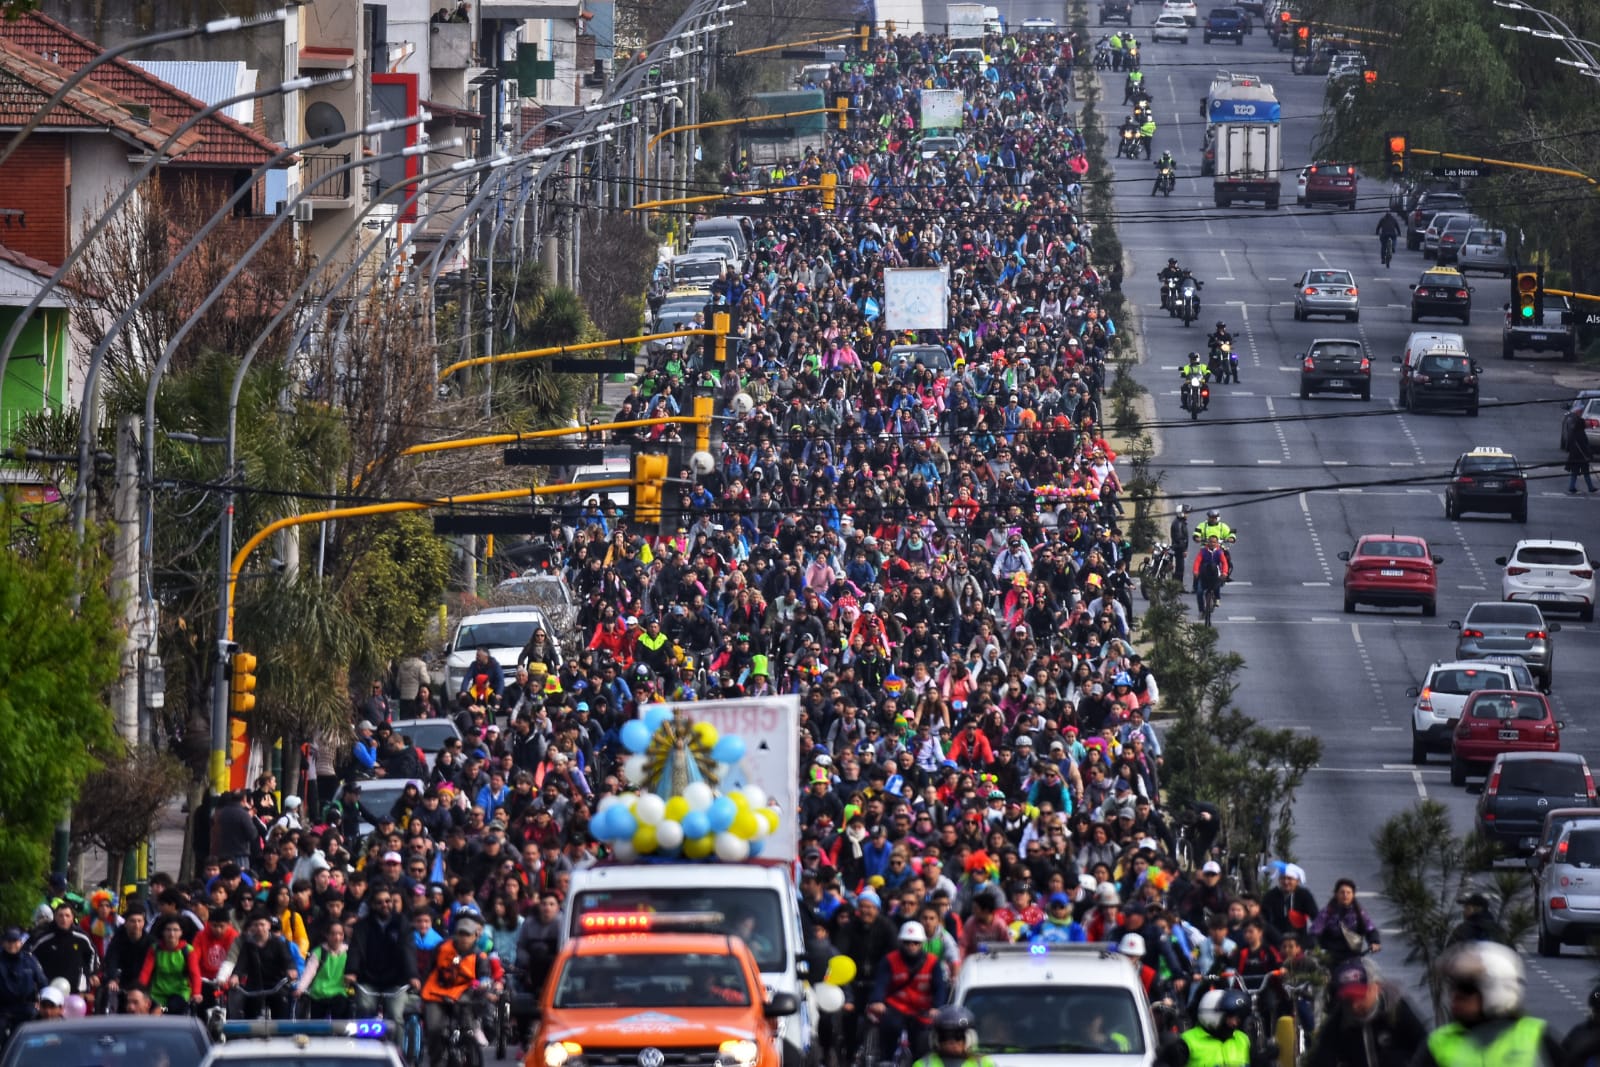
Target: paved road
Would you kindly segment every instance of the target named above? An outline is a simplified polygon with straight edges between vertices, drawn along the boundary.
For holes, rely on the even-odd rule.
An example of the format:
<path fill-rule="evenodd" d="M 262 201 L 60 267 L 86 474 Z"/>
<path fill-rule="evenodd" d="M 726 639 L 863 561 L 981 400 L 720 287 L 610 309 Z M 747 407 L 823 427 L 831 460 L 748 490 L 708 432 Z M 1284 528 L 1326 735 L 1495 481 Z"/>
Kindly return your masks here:
<path fill-rule="evenodd" d="M 1151 199 L 1149 162 L 1116 161 L 1117 220 L 1131 263 L 1124 287 L 1142 307 L 1146 356 L 1137 376 L 1154 393 L 1164 487 L 1197 508 L 1218 504 L 1239 535 L 1239 575 L 1218 611 L 1222 642 L 1248 660 L 1237 699 L 1248 712 L 1270 725 L 1313 731 L 1325 741 L 1325 756 L 1298 800 L 1296 851 L 1321 902 L 1338 876 L 1354 877 L 1382 922 L 1371 836 L 1384 819 L 1425 796 L 1446 802 L 1460 830 L 1470 828 L 1474 796 L 1449 786 L 1443 762 L 1409 766 L 1410 686 L 1454 645 L 1447 624 L 1477 599 L 1498 599 L 1499 572 L 1494 562 L 1522 534 L 1584 539 L 1600 550 L 1600 497 L 1568 497 L 1559 468 L 1534 481 L 1527 525 L 1494 518 L 1445 519 L 1439 490 L 1457 454 L 1477 444 L 1495 444 L 1515 451 L 1526 463 L 1559 462 L 1556 403 L 1514 406 L 1528 400 L 1562 397 L 1595 378 L 1563 363 L 1499 360 L 1500 308 L 1510 288 L 1498 278 L 1475 277 L 1473 325 L 1463 332 L 1486 370 L 1482 416 L 1402 414 L 1396 404 L 1393 364 L 1410 329 L 1407 286 L 1423 268 L 1420 253 L 1399 252 L 1390 271 L 1382 270 L 1373 231 L 1386 203 L 1388 181 L 1364 178 L 1356 212 L 1294 207 L 1294 174 L 1309 159 L 1320 116 L 1324 79 L 1296 76 L 1260 30 L 1243 44 L 1143 44 L 1144 67 L 1159 123 L 1156 152 L 1170 148 L 1185 174 L 1171 198 Z M 1202 135 L 1199 102 L 1217 69 L 1256 73 L 1276 86 L 1284 114 L 1284 207 L 1271 213 L 1256 205 L 1218 211 L 1197 167 Z M 1438 618 L 1425 620 L 1414 610 L 1363 609 L 1355 617 L 1342 615 L 1340 553 L 1361 533 L 1393 530 L 1422 535 L 1444 559 Z M 1554 702 L 1567 726 L 1566 745 L 1600 761 L 1600 725 L 1593 713 L 1600 684 L 1600 626 L 1565 619 L 1557 641 Z M 1375 357 L 1373 398 L 1297 398 L 1297 356 L 1314 337 L 1359 337 Z M 1194 425 L 1178 407 L 1176 368 L 1219 318 L 1228 321 L 1241 352 L 1241 384 L 1214 387 L 1211 412 Z M 1292 282 L 1304 268 L 1322 266 L 1351 268 L 1362 290 L 1361 322 L 1292 321 Z M 1539 960 L 1529 945 L 1530 999 L 1563 1027 L 1577 1022 L 1597 967 L 1572 948 L 1560 960 Z M 1159 310 L 1154 276 L 1171 254 L 1205 281 L 1203 318 L 1188 330 Z M 1400 962 L 1404 946 L 1393 936 L 1380 960 L 1414 989 L 1420 976 Z M 1107 75 L 1106 119 L 1120 122 L 1121 75 Z M 1141 2 L 1135 24 L 1147 27 L 1158 7 Z M 1304 415 L 1347 416 L 1297 422 Z"/>

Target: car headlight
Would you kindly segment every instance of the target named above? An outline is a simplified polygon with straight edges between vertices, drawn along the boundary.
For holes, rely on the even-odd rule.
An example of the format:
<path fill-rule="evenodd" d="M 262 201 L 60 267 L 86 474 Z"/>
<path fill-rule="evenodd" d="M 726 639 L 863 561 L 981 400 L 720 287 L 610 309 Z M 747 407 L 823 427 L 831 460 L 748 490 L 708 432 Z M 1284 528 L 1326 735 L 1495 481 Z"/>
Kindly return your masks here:
<path fill-rule="evenodd" d="M 722 1042 L 719 1047 L 719 1062 L 726 1067 L 754 1067 L 759 1055 L 759 1050 L 755 1042 L 745 1039 L 735 1039 Z"/>
<path fill-rule="evenodd" d="M 581 1056 L 583 1051 L 580 1044 L 570 1041 L 547 1043 L 544 1050 L 544 1062 L 547 1067 L 562 1067 L 570 1061 Z"/>

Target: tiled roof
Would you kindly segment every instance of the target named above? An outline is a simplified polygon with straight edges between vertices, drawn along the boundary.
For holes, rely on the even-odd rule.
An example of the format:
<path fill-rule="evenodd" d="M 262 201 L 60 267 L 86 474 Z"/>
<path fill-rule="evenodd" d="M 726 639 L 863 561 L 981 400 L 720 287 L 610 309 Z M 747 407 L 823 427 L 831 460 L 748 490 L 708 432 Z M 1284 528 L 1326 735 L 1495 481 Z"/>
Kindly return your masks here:
<path fill-rule="evenodd" d="M 193 130 L 199 134 L 199 143 L 183 156 L 183 164 L 257 168 L 278 152 L 280 148 L 264 135 L 218 112 L 203 119 Z M 117 58 L 98 66 L 88 80 L 150 108 L 153 116 L 160 115 L 177 125 L 207 105 L 125 59 Z M 0 20 L 0 37 L 51 60 L 72 73 L 103 52 L 100 46 L 36 10 L 13 20 Z"/>
<path fill-rule="evenodd" d="M 88 80 L 77 84 L 45 120 L 45 126 L 93 129 L 110 128 L 152 149 L 158 147 L 176 129 L 176 124 L 154 113 L 148 122 L 133 112 L 141 105 Z M 21 128 L 39 110 L 70 76 L 69 72 L 0 36 L 0 128 Z M 168 155 L 178 155 L 191 149 L 200 140 L 197 131 L 190 131 L 174 144 Z"/>

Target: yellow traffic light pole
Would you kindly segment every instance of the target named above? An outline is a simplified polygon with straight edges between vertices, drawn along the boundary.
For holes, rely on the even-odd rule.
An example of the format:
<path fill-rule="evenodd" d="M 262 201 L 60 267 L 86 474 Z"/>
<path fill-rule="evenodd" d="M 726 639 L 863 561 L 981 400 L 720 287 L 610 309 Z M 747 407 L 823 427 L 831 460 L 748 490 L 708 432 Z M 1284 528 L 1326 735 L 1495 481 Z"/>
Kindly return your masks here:
<path fill-rule="evenodd" d="M 723 193 L 674 198 L 640 202 L 633 205 L 630 210 L 650 210 L 665 207 L 715 202 L 725 200 L 817 190 L 825 190 L 835 187 L 837 176 L 833 174 L 824 174 L 823 179 L 834 178 L 834 182 L 809 183 L 792 186 L 772 187 L 729 193 Z"/>
<path fill-rule="evenodd" d="M 735 57 L 747 57 L 782 50 L 857 38 L 860 30 L 853 29 L 848 31 L 829 32 L 811 38 L 742 50 L 730 54 Z"/>
<path fill-rule="evenodd" d="M 690 329 L 519 351 L 501 353 L 458 361 L 439 371 L 438 380 L 442 381 L 459 371 L 485 365 L 549 357 L 572 353 L 594 351 L 610 348 L 620 348 L 653 341 L 699 336 L 716 337 L 716 360 L 720 363 L 726 360 L 726 334 L 730 321 L 726 313 L 717 313 L 711 329 Z"/>
<path fill-rule="evenodd" d="M 1485 157 L 1424 149 L 1411 148 L 1409 154 L 1474 163 L 1574 178 L 1583 181 L 1592 186 L 1600 185 L 1600 181 L 1580 171 L 1575 170 L 1502 160 Z"/>
<path fill-rule="evenodd" d="M 707 121 L 681 125 L 665 129 L 654 135 L 647 143 L 647 150 L 653 149 L 664 138 L 670 135 L 682 132 L 739 125 L 745 125 L 774 120 L 822 114 L 836 114 L 842 111 L 847 112 L 849 107 L 836 105 L 825 107 Z M 643 176 L 643 161 L 641 160 L 640 178 Z"/>

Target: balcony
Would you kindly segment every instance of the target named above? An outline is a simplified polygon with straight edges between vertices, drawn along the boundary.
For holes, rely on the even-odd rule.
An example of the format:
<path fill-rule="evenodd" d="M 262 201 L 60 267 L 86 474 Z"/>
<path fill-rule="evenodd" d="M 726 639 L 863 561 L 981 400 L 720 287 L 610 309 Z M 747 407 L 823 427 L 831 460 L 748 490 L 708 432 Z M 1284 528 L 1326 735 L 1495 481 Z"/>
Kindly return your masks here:
<path fill-rule="evenodd" d="M 436 70 L 463 70 L 472 65 L 473 51 L 472 27 L 470 23 L 435 22 L 430 24 L 430 45 L 429 66 Z"/>
<path fill-rule="evenodd" d="M 336 153 L 328 152 L 306 152 L 301 154 L 301 167 L 300 184 L 302 189 L 310 190 L 307 194 L 307 200 L 347 200 L 351 197 L 353 169 L 341 171 L 324 181 L 319 180 L 352 161 L 351 152 Z"/>

